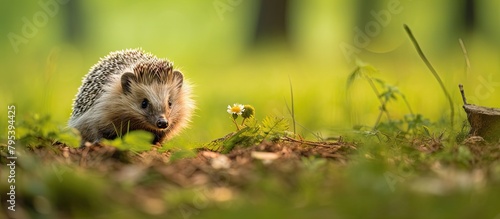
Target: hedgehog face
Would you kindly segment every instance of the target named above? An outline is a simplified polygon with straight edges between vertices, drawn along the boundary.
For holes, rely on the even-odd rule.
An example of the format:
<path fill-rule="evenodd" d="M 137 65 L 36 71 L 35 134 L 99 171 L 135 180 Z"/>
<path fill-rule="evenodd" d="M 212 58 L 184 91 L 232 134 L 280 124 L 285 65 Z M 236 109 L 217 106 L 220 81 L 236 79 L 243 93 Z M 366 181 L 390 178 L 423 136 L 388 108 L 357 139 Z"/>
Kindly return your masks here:
<path fill-rule="evenodd" d="M 168 129 L 175 121 L 175 119 L 173 120 L 172 112 L 177 108 L 176 99 L 180 89 L 182 88 L 183 76 L 179 71 L 166 71 L 167 76 L 162 75 L 169 80 L 160 80 L 154 81 L 154 77 L 148 78 L 149 82 L 139 78 L 137 73 L 124 73 L 121 78 L 121 83 L 125 100 L 124 102 L 128 103 L 134 114 L 130 119 L 133 129 L 162 130 Z"/>

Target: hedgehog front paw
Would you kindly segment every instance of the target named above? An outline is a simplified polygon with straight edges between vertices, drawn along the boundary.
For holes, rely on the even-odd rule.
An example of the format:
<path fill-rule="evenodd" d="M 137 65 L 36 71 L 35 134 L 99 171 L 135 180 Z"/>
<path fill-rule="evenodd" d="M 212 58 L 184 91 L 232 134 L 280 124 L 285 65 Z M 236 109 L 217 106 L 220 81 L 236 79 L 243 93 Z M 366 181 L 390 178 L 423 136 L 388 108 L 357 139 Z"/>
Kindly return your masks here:
<path fill-rule="evenodd" d="M 164 132 L 160 133 L 156 133 L 154 134 L 155 136 L 154 140 L 152 142 L 153 145 L 156 145 L 161 147 L 161 146 L 164 141 L 166 137 L 166 133 L 162 133 Z"/>

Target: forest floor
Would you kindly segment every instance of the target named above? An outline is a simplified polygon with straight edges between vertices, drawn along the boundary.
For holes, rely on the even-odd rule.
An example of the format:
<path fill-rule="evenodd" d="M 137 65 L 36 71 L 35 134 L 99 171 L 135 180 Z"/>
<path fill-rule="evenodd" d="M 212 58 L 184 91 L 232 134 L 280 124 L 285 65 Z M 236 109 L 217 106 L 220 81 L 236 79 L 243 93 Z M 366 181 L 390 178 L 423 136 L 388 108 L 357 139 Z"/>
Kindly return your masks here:
<path fill-rule="evenodd" d="M 156 148 L 147 151 L 135 152 L 105 145 L 87 147 L 82 149 L 56 142 L 49 146 L 30 147 L 18 152 L 16 209 L 15 213 L 2 209 L 9 217 L 24 218 L 153 218 L 161 216 L 172 218 L 355 218 L 363 217 L 404 218 L 465 218 L 472 217 L 498 219 L 500 212 L 497 207 L 500 202 L 500 143 L 486 143 L 481 137 L 470 137 L 459 143 L 447 143 L 438 137 L 402 138 L 379 142 L 371 138 L 366 141 L 347 141 L 340 139 L 335 141 L 319 142 L 284 137 L 277 141 L 266 141 L 250 147 L 237 147 L 225 154 L 203 148 L 194 150 L 193 155 L 172 159 L 175 151 Z"/>

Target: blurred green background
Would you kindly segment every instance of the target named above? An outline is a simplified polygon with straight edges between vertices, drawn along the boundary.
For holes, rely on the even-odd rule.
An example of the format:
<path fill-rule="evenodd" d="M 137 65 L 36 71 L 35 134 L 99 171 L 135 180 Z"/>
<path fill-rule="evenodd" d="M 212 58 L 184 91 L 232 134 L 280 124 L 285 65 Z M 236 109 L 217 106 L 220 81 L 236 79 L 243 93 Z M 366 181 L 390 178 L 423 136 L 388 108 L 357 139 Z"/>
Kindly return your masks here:
<path fill-rule="evenodd" d="M 378 101 L 366 82 L 358 81 L 350 90 L 346 91 L 346 79 L 356 66 L 355 58 L 346 54 L 344 49 L 347 44 L 358 58 L 381 71 L 375 76 L 400 88 L 415 111 L 434 121 L 448 119 L 449 109 L 446 100 L 438 85 L 415 51 L 403 29 L 403 24 L 409 25 L 430 60 L 440 74 L 456 105 L 456 121 L 464 121 L 465 115 L 460 108 L 461 100 L 456 84 L 463 83 L 471 103 L 499 107 L 500 70 L 499 49 L 500 28 L 498 28 L 500 3 L 495 1 L 441 0 L 334 1 L 322 0 L 309 1 L 287 0 L 267 2 L 235 0 L 191 1 L 151 1 L 41 0 L 37 1 L 3 1 L 0 10 L 0 54 L 1 58 L 0 103 L 0 131 L 6 133 L 7 105 L 16 104 L 17 121 L 30 114 L 50 115 L 55 123 L 65 126 L 71 112 L 71 104 L 83 77 L 92 65 L 111 51 L 139 47 L 158 56 L 170 59 L 194 85 L 198 109 L 191 127 L 175 141 L 206 142 L 221 137 L 234 129 L 225 110 L 228 104 L 238 103 L 255 105 L 258 119 L 271 114 L 290 117 L 286 104 L 290 104 L 289 79 L 293 85 L 296 118 L 300 126 L 297 131 L 306 137 L 318 132 L 324 137 L 343 135 L 355 125 L 373 125 L 378 113 Z M 395 118 L 408 113 L 403 102 L 387 106 Z M 470 59 L 471 68 L 467 69 L 458 38 L 463 39 Z"/>

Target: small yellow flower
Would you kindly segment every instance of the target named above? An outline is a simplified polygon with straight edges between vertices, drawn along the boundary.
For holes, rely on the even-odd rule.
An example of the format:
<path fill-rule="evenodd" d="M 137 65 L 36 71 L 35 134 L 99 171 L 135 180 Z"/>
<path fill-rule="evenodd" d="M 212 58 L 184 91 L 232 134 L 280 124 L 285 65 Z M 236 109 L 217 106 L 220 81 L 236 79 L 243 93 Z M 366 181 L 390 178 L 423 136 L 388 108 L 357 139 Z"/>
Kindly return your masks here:
<path fill-rule="evenodd" d="M 229 104 L 228 107 L 227 112 L 230 114 L 236 115 L 240 115 L 244 112 L 245 108 L 244 110 L 244 105 L 240 104 L 233 104 L 232 108 Z"/>

